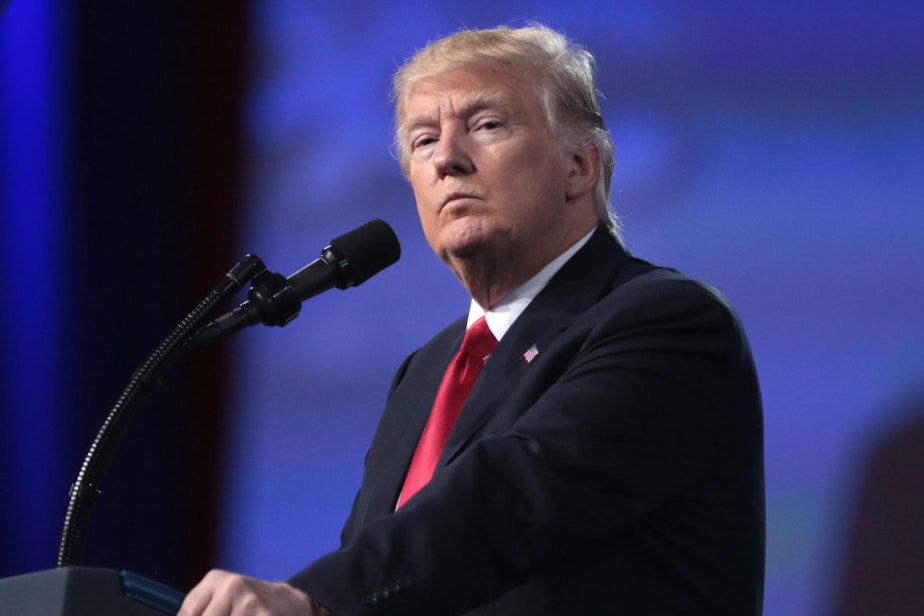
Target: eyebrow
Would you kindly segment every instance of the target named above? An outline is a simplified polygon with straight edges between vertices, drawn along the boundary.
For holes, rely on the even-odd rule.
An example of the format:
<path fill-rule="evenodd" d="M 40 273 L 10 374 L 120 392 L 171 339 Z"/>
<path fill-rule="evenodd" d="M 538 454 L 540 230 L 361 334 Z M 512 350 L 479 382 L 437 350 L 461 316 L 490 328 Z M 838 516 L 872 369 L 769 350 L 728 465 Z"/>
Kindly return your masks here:
<path fill-rule="evenodd" d="M 501 93 L 488 93 L 480 91 L 471 94 L 461 102 L 457 115 L 458 117 L 467 118 L 487 109 L 495 108 L 510 115 L 513 106 L 508 99 Z M 423 114 L 419 114 L 405 119 L 398 127 L 398 135 L 403 138 L 416 129 L 434 126 L 431 116 Z"/>

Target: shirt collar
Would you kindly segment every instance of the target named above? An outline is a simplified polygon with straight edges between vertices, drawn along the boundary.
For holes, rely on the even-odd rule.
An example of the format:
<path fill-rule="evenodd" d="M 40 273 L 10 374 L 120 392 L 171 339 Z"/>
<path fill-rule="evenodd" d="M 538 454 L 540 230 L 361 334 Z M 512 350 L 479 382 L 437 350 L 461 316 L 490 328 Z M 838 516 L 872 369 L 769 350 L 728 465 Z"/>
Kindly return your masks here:
<path fill-rule="evenodd" d="M 594 233 L 595 228 L 543 268 L 534 276 L 509 294 L 487 312 L 473 299 L 470 304 L 467 327 L 483 316 L 485 317 L 489 328 L 497 340 L 501 339 L 515 321 L 564 264 L 579 250 L 583 247 Z"/>

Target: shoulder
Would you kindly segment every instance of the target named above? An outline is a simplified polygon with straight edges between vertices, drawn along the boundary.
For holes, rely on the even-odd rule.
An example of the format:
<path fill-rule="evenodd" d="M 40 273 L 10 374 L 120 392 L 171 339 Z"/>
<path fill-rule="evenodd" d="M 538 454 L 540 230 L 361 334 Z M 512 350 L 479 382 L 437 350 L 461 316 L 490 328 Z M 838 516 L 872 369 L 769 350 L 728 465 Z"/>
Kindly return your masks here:
<path fill-rule="evenodd" d="M 659 307 L 664 309 L 677 308 L 710 308 L 733 315 L 735 311 L 728 299 L 723 293 L 708 283 L 692 278 L 673 268 L 657 266 L 639 259 L 630 258 L 614 279 L 602 300 L 606 302 L 625 304 L 627 308 L 633 308 L 637 310 L 651 310 Z"/>
<path fill-rule="evenodd" d="M 727 297 L 712 285 L 690 277 L 675 269 L 656 266 L 640 260 L 632 259 L 625 265 L 629 272 L 622 272 L 601 297 L 582 317 L 585 322 L 584 331 L 591 337 L 599 336 L 610 339 L 614 336 L 624 341 L 654 343 L 676 349 L 696 347 L 699 353 L 737 358 L 750 355 L 749 344 L 739 315 Z"/>

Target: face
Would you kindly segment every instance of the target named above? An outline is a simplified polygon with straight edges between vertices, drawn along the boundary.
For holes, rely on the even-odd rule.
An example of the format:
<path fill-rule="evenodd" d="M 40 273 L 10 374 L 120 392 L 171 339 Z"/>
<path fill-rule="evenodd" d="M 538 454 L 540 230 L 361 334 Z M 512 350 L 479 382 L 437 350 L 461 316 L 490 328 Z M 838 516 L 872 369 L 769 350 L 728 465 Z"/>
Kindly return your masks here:
<path fill-rule="evenodd" d="M 466 282 L 460 269 L 472 262 L 490 260 L 496 267 L 527 279 L 572 243 L 568 211 L 575 160 L 552 134 L 538 88 L 527 79 L 483 71 L 455 70 L 418 80 L 410 89 L 399 125 L 398 140 L 407 153 L 406 171 L 413 189 L 423 230 L 432 249 Z"/>

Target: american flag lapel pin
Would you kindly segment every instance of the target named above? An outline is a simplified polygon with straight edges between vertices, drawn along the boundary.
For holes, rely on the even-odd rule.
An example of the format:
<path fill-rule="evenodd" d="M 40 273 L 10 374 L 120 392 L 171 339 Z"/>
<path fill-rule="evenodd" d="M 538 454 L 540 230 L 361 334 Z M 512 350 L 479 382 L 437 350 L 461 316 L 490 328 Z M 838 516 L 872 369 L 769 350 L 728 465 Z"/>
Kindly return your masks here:
<path fill-rule="evenodd" d="M 523 360 L 529 365 L 539 354 L 539 350 L 535 343 L 522 355 Z"/>

